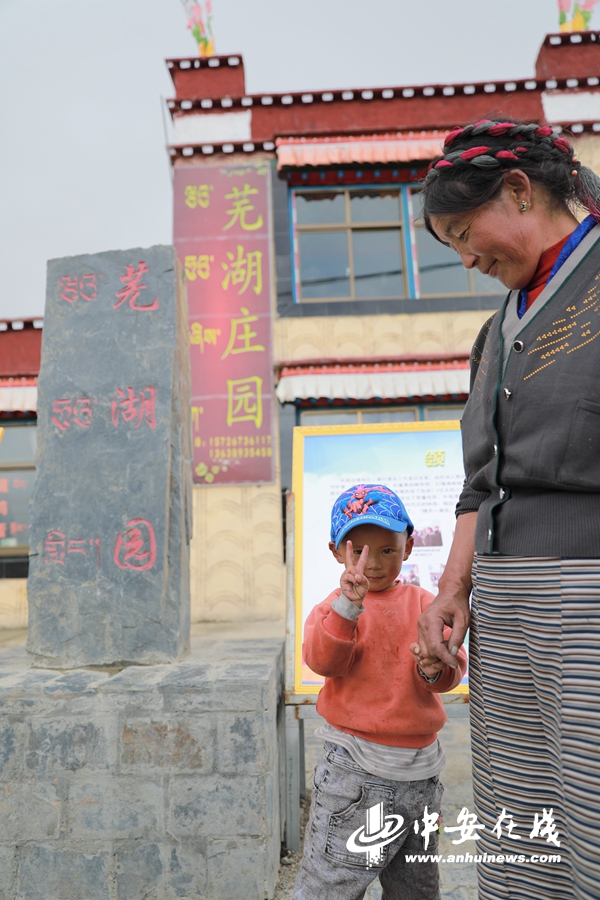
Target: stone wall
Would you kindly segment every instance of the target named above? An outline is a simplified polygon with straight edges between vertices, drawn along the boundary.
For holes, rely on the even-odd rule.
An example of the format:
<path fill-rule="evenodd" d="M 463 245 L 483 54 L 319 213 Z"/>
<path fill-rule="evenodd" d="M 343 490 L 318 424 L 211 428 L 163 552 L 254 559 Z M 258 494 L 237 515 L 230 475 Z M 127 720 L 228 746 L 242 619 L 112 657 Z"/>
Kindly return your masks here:
<path fill-rule="evenodd" d="M 283 678 L 281 641 L 248 642 L 204 641 L 185 663 L 104 671 L 85 669 L 67 672 L 27 669 L 24 651 L 4 651 L 0 661 L 0 896 L 4 900 L 169 900 L 199 896 L 206 900 L 262 900 L 273 896 L 280 856 L 280 755 L 276 722 Z"/>

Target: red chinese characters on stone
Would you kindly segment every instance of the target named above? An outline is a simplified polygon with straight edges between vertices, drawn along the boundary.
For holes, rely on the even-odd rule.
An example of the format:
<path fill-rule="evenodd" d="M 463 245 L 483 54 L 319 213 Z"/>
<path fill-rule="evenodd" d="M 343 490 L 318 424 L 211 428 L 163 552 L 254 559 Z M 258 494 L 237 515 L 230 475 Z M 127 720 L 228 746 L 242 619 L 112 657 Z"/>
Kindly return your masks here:
<path fill-rule="evenodd" d="M 144 571 L 152 568 L 156 559 L 156 541 L 153 528 L 150 522 L 142 518 L 135 518 L 126 523 L 124 533 L 119 533 L 116 540 L 113 556 L 115 564 L 122 569 L 128 569 L 136 571 Z"/>
<path fill-rule="evenodd" d="M 90 559 L 96 557 L 98 569 L 100 569 L 101 559 L 100 538 L 68 538 L 61 530 L 50 530 L 47 535 L 44 546 L 44 564 L 52 563 L 59 564 L 64 566 L 69 555 L 78 554 Z"/>
<path fill-rule="evenodd" d="M 147 285 L 142 282 L 143 275 L 149 272 L 146 261 L 139 261 L 137 269 L 134 264 L 126 266 L 126 273 L 119 278 L 126 285 L 114 294 L 118 301 L 112 307 L 116 309 L 127 301 L 132 309 L 142 311 L 151 311 L 159 308 L 158 299 L 155 295 L 153 302 L 148 305 L 138 303 L 142 291 L 147 289 Z M 97 277 L 96 273 L 86 273 L 80 276 L 74 275 L 63 275 L 59 281 L 59 296 L 68 303 L 74 303 L 80 299 L 87 301 L 95 300 L 98 296 Z M 97 276 L 102 279 L 104 275 Z"/>
<path fill-rule="evenodd" d="M 124 530 L 117 535 L 113 555 L 114 562 L 121 569 L 128 569 L 136 571 L 144 571 L 152 568 L 156 560 L 156 541 L 154 531 L 150 522 L 142 518 L 135 518 L 126 523 Z M 96 559 L 98 570 L 101 566 L 101 542 L 99 538 L 69 538 L 62 530 L 55 529 L 48 532 L 44 544 L 43 562 L 47 564 L 53 563 L 65 566 L 70 556 L 79 555 L 91 560 Z M 7 523 L 2 523 L 5 532 Z"/>
<path fill-rule="evenodd" d="M 142 421 L 146 421 L 151 429 L 155 429 L 156 425 L 155 414 L 155 405 L 156 391 L 154 387 L 149 386 L 137 393 L 129 385 L 126 389 L 116 388 L 117 397 L 111 401 L 111 419 L 114 426 L 118 427 L 120 415 L 126 423 L 135 421 L 135 429 L 139 428 Z"/>
<path fill-rule="evenodd" d="M 9 491 L 9 479 L 7 478 L 0 478 L 0 493 L 8 493 Z"/>
<path fill-rule="evenodd" d="M 44 546 L 44 563 L 54 562 L 65 566 L 65 534 L 57 530 L 48 531 Z"/>
<path fill-rule="evenodd" d="M 52 413 L 53 411 L 52 422 L 62 431 L 67 431 L 71 426 L 71 416 L 73 416 L 73 423 L 78 426 L 84 428 L 88 428 L 92 423 L 92 411 L 90 398 L 80 398 L 74 401 L 70 398 L 61 398 L 53 402 Z"/>
<path fill-rule="evenodd" d="M 90 427 L 92 420 L 92 411 L 90 398 L 80 398 L 75 403 L 73 410 L 73 422 L 80 427 L 85 428 Z"/>
<path fill-rule="evenodd" d="M 68 553 L 78 553 L 87 556 L 86 547 L 87 539 L 79 538 L 77 539 L 69 539 L 68 546 Z"/>
<path fill-rule="evenodd" d="M 72 404 L 70 398 L 64 398 L 53 401 L 53 405 L 52 410 L 53 414 L 52 421 L 62 432 L 70 428 L 70 418 L 72 411 Z"/>
<path fill-rule="evenodd" d="M 76 302 L 80 298 L 87 301 L 91 301 L 97 298 L 97 292 L 96 275 L 93 273 L 88 273 L 79 277 L 66 275 L 61 277 L 59 284 L 60 289 L 59 294 L 65 301 L 72 303 Z"/>
<path fill-rule="evenodd" d="M 159 307 L 157 296 L 151 305 L 138 305 L 137 301 L 140 296 L 142 290 L 146 289 L 147 285 L 141 283 L 142 276 L 149 271 L 145 261 L 140 261 L 136 270 L 133 265 L 126 265 L 126 275 L 120 276 L 120 280 L 125 283 L 125 287 L 115 293 L 118 302 L 113 305 L 114 310 L 119 307 L 128 300 L 131 308 L 135 310 L 146 311 L 157 310 Z"/>

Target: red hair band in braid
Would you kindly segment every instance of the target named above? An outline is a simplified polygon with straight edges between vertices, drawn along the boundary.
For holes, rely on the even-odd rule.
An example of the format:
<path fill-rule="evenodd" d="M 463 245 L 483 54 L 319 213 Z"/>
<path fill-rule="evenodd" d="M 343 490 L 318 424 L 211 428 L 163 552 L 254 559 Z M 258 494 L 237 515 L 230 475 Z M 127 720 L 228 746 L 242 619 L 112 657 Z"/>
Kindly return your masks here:
<path fill-rule="evenodd" d="M 549 126 L 539 126 L 534 123 L 524 125 L 510 122 L 493 122 L 489 120 L 482 120 L 476 123 L 455 130 L 448 134 L 444 142 L 444 150 L 450 147 L 458 137 L 471 137 L 486 134 L 493 137 L 498 137 L 504 135 L 529 139 L 535 147 L 536 142 L 547 142 L 567 155 L 571 155 L 572 151 L 570 144 Z M 494 151 L 488 145 L 480 145 L 461 151 L 446 152 L 443 158 L 431 164 L 425 182 L 427 184 L 440 174 L 440 169 L 469 164 L 482 168 L 500 167 L 503 162 L 519 161 L 518 153 L 523 154 L 532 148 L 519 145 L 510 149 L 506 148 Z M 573 174 L 579 174 L 574 169 Z"/>
<path fill-rule="evenodd" d="M 510 122 L 495 122 L 485 119 L 454 130 L 447 135 L 444 142 L 444 151 L 460 135 L 467 136 L 471 135 L 476 136 L 484 134 L 488 134 L 495 137 L 504 135 L 515 136 L 522 133 L 528 137 L 549 138 L 559 135 L 549 126 L 539 126 L 535 123 L 525 124 Z M 569 143 L 561 139 L 565 143 Z"/>
<path fill-rule="evenodd" d="M 445 138 L 442 155 L 432 161 L 423 184 L 425 188 L 432 187 L 441 174 L 443 182 L 463 181 L 457 169 L 467 174 L 469 166 L 473 168 L 460 189 L 448 185 L 449 195 L 443 200 L 444 191 L 434 190 L 423 197 L 426 223 L 430 209 L 447 210 L 448 204 L 463 209 L 471 200 L 477 207 L 476 199 L 485 202 L 485 197 L 494 196 L 504 172 L 520 167 L 533 178 L 558 202 L 588 209 L 600 226 L 600 179 L 593 170 L 582 164 L 567 138 L 560 135 L 560 129 L 534 123 L 521 123 L 485 119 L 452 130 Z"/>

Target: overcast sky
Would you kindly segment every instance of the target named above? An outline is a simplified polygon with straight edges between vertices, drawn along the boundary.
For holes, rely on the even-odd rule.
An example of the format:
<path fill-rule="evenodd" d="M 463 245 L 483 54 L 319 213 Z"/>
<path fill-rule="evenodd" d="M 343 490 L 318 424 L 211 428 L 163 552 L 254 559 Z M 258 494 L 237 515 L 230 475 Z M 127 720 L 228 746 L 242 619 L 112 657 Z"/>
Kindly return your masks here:
<path fill-rule="evenodd" d="M 187 29 L 181 0 L 0 0 L 0 95 L 2 131 L 0 143 L 0 319 L 43 315 L 46 259 L 55 257 L 170 242 L 172 229 L 170 165 L 166 153 L 161 99 L 174 93 L 164 58 L 196 55 L 195 44 Z M 248 92 L 274 92 L 528 77 L 533 74 L 535 56 L 546 32 L 558 30 L 556 0 L 319 0 L 213 0 L 217 54 L 243 53 Z M 590 24 L 598 28 L 598 12 Z"/>

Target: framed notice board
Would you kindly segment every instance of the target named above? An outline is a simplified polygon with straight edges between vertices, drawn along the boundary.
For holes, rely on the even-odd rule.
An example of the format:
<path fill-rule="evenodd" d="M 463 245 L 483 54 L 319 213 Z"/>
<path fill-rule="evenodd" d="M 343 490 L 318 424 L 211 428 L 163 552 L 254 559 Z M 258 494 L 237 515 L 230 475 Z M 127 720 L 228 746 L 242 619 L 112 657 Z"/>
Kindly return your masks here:
<path fill-rule="evenodd" d="M 288 580 L 288 644 L 286 674 L 286 694 L 289 703 L 315 701 L 324 679 L 309 669 L 302 657 L 302 639 L 304 623 L 311 610 L 339 585 L 341 570 L 328 548 L 331 508 L 336 498 L 347 488 L 355 484 L 380 483 L 389 486 L 401 497 L 415 526 L 415 544 L 411 557 L 404 564 L 400 577 L 407 583 L 417 584 L 434 593 L 445 566 L 455 527 L 455 506 L 465 479 L 459 421 L 430 421 L 424 422 L 362 425 L 298 427 L 294 429 L 293 458 L 293 520 L 290 524 L 293 535 L 292 572 Z M 468 693 L 468 674 L 455 692 Z"/>

